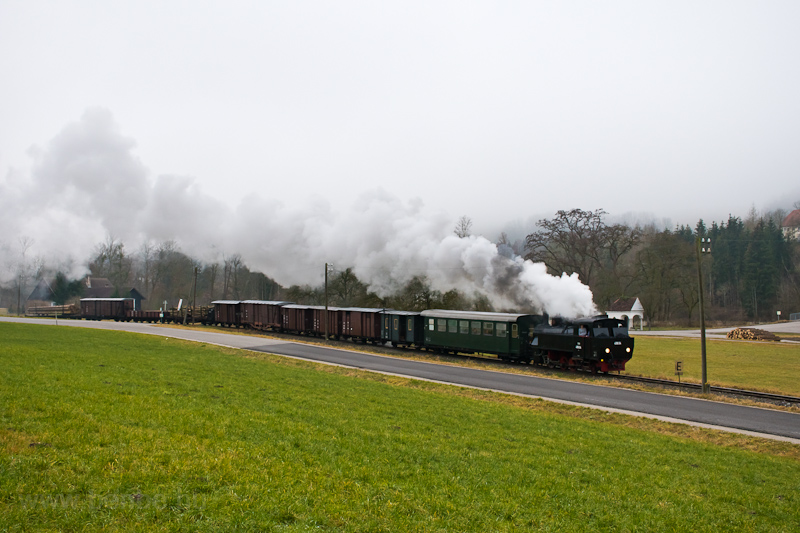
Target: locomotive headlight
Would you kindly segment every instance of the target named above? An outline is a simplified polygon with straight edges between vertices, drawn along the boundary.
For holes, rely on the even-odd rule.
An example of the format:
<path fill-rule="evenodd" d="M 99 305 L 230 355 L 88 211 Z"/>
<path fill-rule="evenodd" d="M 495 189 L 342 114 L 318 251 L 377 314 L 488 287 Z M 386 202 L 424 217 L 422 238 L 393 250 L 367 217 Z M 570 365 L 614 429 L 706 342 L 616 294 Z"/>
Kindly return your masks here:
<path fill-rule="evenodd" d="M 605 354 L 606 352 L 607 354 L 611 352 L 610 348 L 606 348 L 605 350 Z"/>
<path fill-rule="evenodd" d="M 631 348 L 630 347 L 626 347 L 626 352 L 629 353 L 631 352 Z"/>

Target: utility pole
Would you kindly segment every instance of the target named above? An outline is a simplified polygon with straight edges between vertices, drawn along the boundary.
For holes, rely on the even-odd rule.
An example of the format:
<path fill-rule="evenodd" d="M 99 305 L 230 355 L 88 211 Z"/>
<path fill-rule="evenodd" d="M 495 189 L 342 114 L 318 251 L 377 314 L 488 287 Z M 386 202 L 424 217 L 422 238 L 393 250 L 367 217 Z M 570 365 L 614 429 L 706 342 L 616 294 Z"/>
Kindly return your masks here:
<path fill-rule="evenodd" d="M 324 321 L 324 326 L 325 340 L 327 343 L 329 332 L 328 327 L 328 303 L 329 305 L 328 296 L 328 263 L 325 263 L 324 287 L 325 293 L 325 310 L 323 319 Z"/>
<path fill-rule="evenodd" d="M 192 324 L 195 325 L 196 305 L 196 293 L 197 285 L 198 267 L 195 265 L 194 270 L 193 290 L 192 307 Z"/>
<path fill-rule="evenodd" d="M 704 289 L 702 273 L 701 253 L 711 253 L 711 239 L 702 238 L 698 236 L 696 239 L 696 246 L 698 273 L 699 287 L 700 318 L 701 330 L 701 359 L 702 373 L 701 377 L 702 391 L 705 395 L 710 392 L 707 376 L 706 338 L 705 314 L 704 305 Z"/>

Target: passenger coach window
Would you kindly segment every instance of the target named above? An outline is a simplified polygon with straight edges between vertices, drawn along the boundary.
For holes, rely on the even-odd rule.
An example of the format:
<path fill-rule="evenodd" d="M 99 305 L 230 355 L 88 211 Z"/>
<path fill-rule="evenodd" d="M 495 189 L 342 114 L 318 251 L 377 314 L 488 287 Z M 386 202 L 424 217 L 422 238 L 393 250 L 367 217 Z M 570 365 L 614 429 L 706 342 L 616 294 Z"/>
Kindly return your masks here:
<path fill-rule="evenodd" d="M 459 321 L 459 333 L 465 335 L 469 334 L 469 322 L 467 321 Z"/>
<path fill-rule="evenodd" d="M 456 320 L 448 320 L 448 333 L 457 333 L 458 329 L 458 321 Z"/>
<path fill-rule="evenodd" d="M 434 331 L 435 327 L 434 326 L 434 320 L 435 319 L 431 318 L 429 320 L 429 329 L 430 331 Z"/>
<path fill-rule="evenodd" d="M 518 325 L 516 324 L 512 324 L 512 338 L 518 338 Z"/>
<path fill-rule="evenodd" d="M 483 325 L 483 331 L 484 335 L 489 336 L 493 335 L 493 323 L 489 322 L 484 322 Z"/>
<path fill-rule="evenodd" d="M 393 328 L 394 330 L 398 330 L 399 320 L 400 319 L 396 318 L 394 320 L 394 324 Z"/>
<path fill-rule="evenodd" d="M 474 335 L 480 335 L 481 331 L 481 322 L 471 322 L 471 334 Z"/>
<path fill-rule="evenodd" d="M 496 325 L 496 336 L 501 337 L 505 337 L 507 332 L 507 324 L 503 323 L 500 323 Z"/>
<path fill-rule="evenodd" d="M 437 323 L 438 331 L 441 332 L 445 332 L 447 324 L 445 319 L 438 319 Z"/>

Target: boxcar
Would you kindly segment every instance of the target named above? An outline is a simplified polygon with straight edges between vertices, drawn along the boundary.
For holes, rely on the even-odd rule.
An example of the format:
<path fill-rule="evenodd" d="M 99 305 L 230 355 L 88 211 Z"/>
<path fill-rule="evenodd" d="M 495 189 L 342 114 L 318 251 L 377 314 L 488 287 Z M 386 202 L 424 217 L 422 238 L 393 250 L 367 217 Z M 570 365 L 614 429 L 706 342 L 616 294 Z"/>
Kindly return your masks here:
<path fill-rule="evenodd" d="M 325 316 L 326 310 L 324 306 L 315 306 L 291 304 L 281 306 L 281 328 L 286 331 L 310 335 L 323 336 L 325 332 L 325 321 L 327 318 L 328 324 L 328 335 L 335 337 L 339 337 L 342 332 L 342 323 L 338 318 L 337 312 L 339 308 L 333 307 L 328 307 L 327 317 Z"/>
<path fill-rule="evenodd" d="M 220 325 L 232 327 L 239 327 L 241 324 L 241 302 L 232 300 L 218 300 L 211 303 L 214 305 L 214 322 Z"/>
<path fill-rule="evenodd" d="M 241 302 L 240 308 L 242 325 L 256 329 L 267 330 L 277 330 L 282 327 L 281 320 L 282 320 L 281 309 L 283 305 L 291 304 L 293 302 L 277 301 L 247 300 Z"/>
<path fill-rule="evenodd" d="M 531 345 L 534 350 L 534 359 L 537 363 L 564 368 L 579 368 L 595 372 L 600 371 L 604 372 L 624 370 L 626 362 L 631 359 L 635 340 L 629 336 L 626 321 L 602 316 L 584 318 L 551 326 L 541 325 L 534 329 Z"/>
<path fill-rule="evenodd" d="M 388 309 L 383 311 L 382 338 L 383 342 L 391 342 L 393 346 L 400 347 L 409 346 L 413 345 L 418 347 L 422 346 L 424 342 L 423 321 L 421 314 L 417 312 L 403 311 Z"/>
<path fill-rule="evenodd" d="M 546 317 L 537 315 L 439 310 L 427 310 L 420 313 L 423 318 L 424 342 L 426 347 L 448 351 L 494 354 L 505 360 L 530 361 L 531 350 L 525 341 L 530 330 L 537 324 L 546 322 Z"/>
<path fill-rule="evenodd" d="M 355 340 L 359 340 L 374 343 L 382 343 L 381 316 L 383 309 L 379 308 L 338 308 L 335 312 L 337 316 L 336 321 L 340 330 L 340 335 Z"/>
<path fill-rule="evenodd" d="M 133 309 L 134 300 L 130 298 L 85 298 L 80 300 L 81 317 L 85 319 L 92 320 L 114 319 L 118 321 L 126 319 L 126 312 Z"/>

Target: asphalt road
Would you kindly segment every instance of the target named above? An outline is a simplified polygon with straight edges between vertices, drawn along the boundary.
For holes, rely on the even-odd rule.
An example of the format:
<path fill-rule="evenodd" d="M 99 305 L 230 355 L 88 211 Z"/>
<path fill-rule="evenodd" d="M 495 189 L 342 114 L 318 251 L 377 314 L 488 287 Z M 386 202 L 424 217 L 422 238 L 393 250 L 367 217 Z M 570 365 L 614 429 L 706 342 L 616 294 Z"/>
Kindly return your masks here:
<path fill-rule="evenodd" d="M 197 331 L 159 327 L 146 324 L 65 320 L 58 320 L 59 325 L 66 326 L 121 330 L 176 338 L 295 357 L 326 363 L 438 382 L 536 397 L 675 421 L 758 434 L 779 438 L 800 444 L 800 414 L 768 409 L 748 407 L 706 400 L 653 393 L 554 379 L 436 364 L 272 339 L 254 335 L 231 335 L 221 332 Z M 0 318 L 4 321 L 43 324 L 56 324 L 53 320 L 14 318 Z M 2 352 L 2 338 L 0 338 L 0 355 Z"/>

